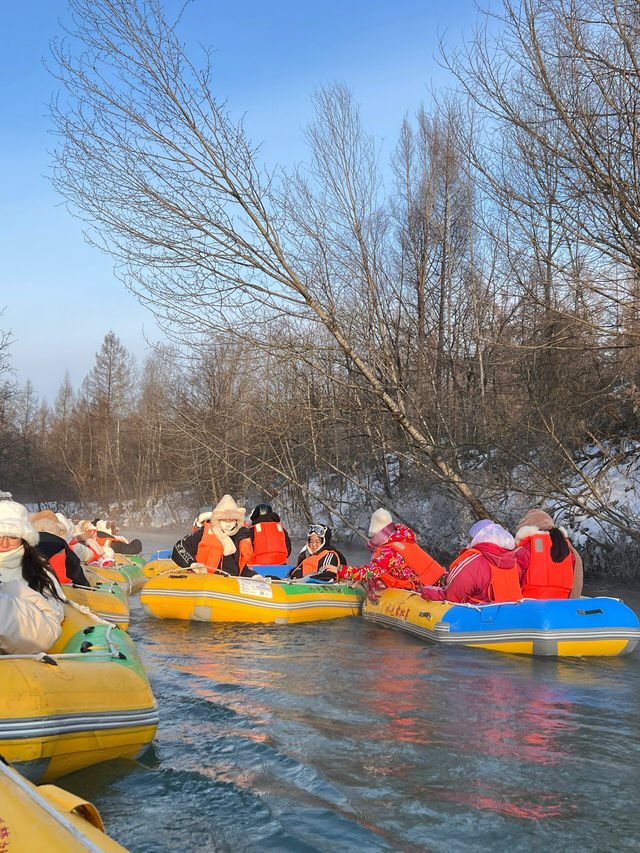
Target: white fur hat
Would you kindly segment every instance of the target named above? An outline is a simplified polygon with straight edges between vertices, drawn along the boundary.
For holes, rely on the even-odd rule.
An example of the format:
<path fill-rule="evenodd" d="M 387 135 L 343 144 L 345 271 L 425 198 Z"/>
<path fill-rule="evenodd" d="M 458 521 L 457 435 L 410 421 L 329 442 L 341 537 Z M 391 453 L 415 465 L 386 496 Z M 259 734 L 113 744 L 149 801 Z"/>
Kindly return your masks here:
<path fill-rule="evenodd" d="M 29 519 L 29 514 L 26 507 L 16 502 L 8 500 L 0 500 L 0 536 L 19 537 L 34 547 L 38 543 L 39 535 L 37 531 Z"/>
<path fill-rule="evenodd" d="M 241 525 L 244 523 L 246 511 L 244 507 L 239 507 L 235 500 L 230 495 L 225 494 L 214 508 L 211 514 L 211 521 L 229 519 L 237 520 L 238 524 Z"/>
<path fill-rule="evenodd" d="M 385 508 L 378 508 L 372 515 L 369 527 L 368 534 L 369 538 L 373 537 L 385 527 L 394 522 L 391 515 Z"/>

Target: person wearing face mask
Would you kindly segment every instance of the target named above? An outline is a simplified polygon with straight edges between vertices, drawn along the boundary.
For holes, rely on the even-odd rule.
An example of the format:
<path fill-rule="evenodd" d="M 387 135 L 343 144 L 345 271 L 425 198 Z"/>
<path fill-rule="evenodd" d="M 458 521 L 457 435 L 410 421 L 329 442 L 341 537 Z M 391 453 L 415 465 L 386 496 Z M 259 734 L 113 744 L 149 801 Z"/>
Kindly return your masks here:
<path fill-rule="evenodd" d="M 27 509 L 22 505 L 10 500 L 1 500 L 0 505 L 0 654 L 34 654 L 47 651 L 61 634 L 64 615 L 64 595 L 45 558 L 35 549 L 40 535 L 30 521 Z"/>
<path fill-rule="evenodd" d="M 249 565 L 253 555 L 253 530 L 244 526 L 245 508 L 239 506 L 230 495 L 225 494 L 212 511 L 210 520 L 203 522 L 202 526 L 189 534 L 175 544 L 172 554 L 172 559 L 178 566 L 213 573 L 220 570 L 231 576 L 253 577 L 257 574 Z"/>
<path fill-rule="evenodd" d="M 331 529 L 324 524 L 312 524 L 309 528 L 306 545 L 299 553 L 296 567 L 290 571 L 290 578 L 301 578 L 312 574 L 317 575 L 322 580 L 335 578 L 338 568 L 346 563 L 344 556 L 336 549 L 330 546 L 331 536 Z"/>
<path fill-rule="evenodd" d="M 367 548 L 372 555 L 370 563 L 361 567 L 345 566 L 338 570 L 338 579 L 368 583 L 370 597 L 375 600 L 376 592 L 385 587 L 408 589 L 418 589 L 423 585 L 435 583 L 444 573 L 445 569 L 425 551 L 417 545 L 414 531 L 404 525 L 394 523 L 390 514 L 386 509 L 380 508 L 373 513 L 369 526 Z"/>

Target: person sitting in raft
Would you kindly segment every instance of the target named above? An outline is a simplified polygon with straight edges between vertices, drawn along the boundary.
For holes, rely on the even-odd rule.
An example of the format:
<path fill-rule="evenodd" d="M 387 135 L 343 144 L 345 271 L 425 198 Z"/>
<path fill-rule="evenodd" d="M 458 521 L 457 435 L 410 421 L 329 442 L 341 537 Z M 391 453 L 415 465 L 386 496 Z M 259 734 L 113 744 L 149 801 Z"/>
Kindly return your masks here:
<path fill-rule="evenodd" d="M 335 579 L 339 568 L 346 564 L 346 559 L 338 550 L 330 546 L 332 531 L 328 526 L 321 524 L 311 524 L 308 531 L 307 542 L 306 546 L 299 552 L 296 567 L 290 571 L 289 576 L 295 579 L 314 574 L 321 580 Z"/>
<path fill-rule="evenodd" d="M 82 563 L 90 563 L 101 558 L 103 555 L 104 551 L 92 537 L 90 533 L 81 531 L 80 526 L 80 522 L 76 523 L 71 519 L 66 518 L 62 513 L 56 511 L 55 515 L 62 530 L 61 535 L 66 541 L 69 547 Z"/>
<path fill-rule="evenodd" d="M 519 570 L 516 562 L 514 538 L 504 527 L 488 519 L 483 519 L 472 526 L 469 532 L 470 542 L 452 563 L 441 585 L 425 585 L 420 591 L 422 597 L 428 600 L 444 600 L 456 603 L 481 603 L 515 601 L 522 599 L 522 593 L 519 581 Z"/>
<path fill-rule="evenodd" d="M 129 541 L 120 535 L 118 527 L 115 521 L 109 521 L 99 518 L 96 522 L 96 529 L 94 535 L 95 540 L 104 548 L 109 546 L 115 554 L 130 555 L 139 555 L 142 551 L 142 544 L 140 540 L 136 539 Z"/>
<path fill-rule="evenodd" d="M 248 577 L 256 576 L 256 572 L 251 568 L 249 562 L 253 555 L 253 530 L 244 526 L 245 508 L 239 507 L 231 495 L 225 494 L 213 509 L 210 520 L 203 523 L 201 527 L 177 542 L 173 548 L 172 559 L 178 566 L 188 568 L 193 567 L 194 571 L 214 573 L 220 570 L 229 575 Z"/>
<path fill-rule="evenodd" d="M 253 533 L 253 548 L 254 554 L 251 560 L 251 565 L 281 565 L 285 564 L 291 552 L 291 542 L 289 536 L 282 523 L 278 514 L 267 504 L 258 504 L 252 511 L 250 515 Z"/>
<path fill-rule="evenodd" d="M 531 509 L 518 524 L 515 539 L 517 547 L 516 558 L 520 570 L 523 597 L 541 599 L 568 598 L 579 598 L 582 592 L 583 580 L 583 564 L 580 556 L 568 540 L 566 531 L 555 526 L 551 517 L 541 509 Z"/>
<path fill-rule="evenodd" d="M 73 583 L 84 586 L 90 586 L 84 573 L 80 559 L 69 546 L 63 535 L 61 524 L 55 515 L 49 511 L 43 511 L 31 517 L 31 521 L 39 536 L 36 549 L 47 561 L 61 584 Z"/>
<path fill-rule="evenodd" d="M 377 591 L 385 587 L 408 589 L 417 589 L 421 586 L 434 583 L 445 573 L 445 569 L 425 551 L 417 545 L 414 531 L 404 525 L 394 523 L 390 514 L 385 508 L 379 508 L 373 514 L 370 521 L 366 546 L 372 555 L 371 563 L 360 567 L 342 566 L 337 573 L 338 579 L 368 583 L 369 597 L 375 600 Z"/>
<path fill-rule="evenodd" d="M 29 519 L 27 509 L 22 505 L 9 500 L 1 500 L 0 505 L 0 654 L 35 654 L 47 651 L 61 634 L 64 615 L 64 594 L 52 573 L 48 571 L 46 559 L 35 549 L 39 535 Z"/>
<path fill-rule="evenodd" d="M 114 551 L 109 547 L 103 547 L 94 539 L 95 528 L 91 522 L 85 521 L 80 523 L 79 532 L 74 533 L 74 544 L 70 543 L 71 547 L 78 555 L 82 562 L 92 566 L 115 566 Z"/>

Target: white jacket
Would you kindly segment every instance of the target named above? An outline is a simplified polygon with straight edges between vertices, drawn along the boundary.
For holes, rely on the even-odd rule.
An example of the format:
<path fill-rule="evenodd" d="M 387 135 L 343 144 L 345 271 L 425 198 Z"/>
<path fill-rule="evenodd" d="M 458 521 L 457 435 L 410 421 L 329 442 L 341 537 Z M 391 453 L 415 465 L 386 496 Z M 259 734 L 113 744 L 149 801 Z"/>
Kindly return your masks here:
<path fill-rule="evenodd" d="M 50 597 L 46 597 L 31 588 L 22 580 L 16 580 L 0 583 L 0 652 L 6 654 L 32 654 L 47 651 L 60 636 L 62 632 L 61 626 L 64 616 L 64 607 L 62 602 Z"/>

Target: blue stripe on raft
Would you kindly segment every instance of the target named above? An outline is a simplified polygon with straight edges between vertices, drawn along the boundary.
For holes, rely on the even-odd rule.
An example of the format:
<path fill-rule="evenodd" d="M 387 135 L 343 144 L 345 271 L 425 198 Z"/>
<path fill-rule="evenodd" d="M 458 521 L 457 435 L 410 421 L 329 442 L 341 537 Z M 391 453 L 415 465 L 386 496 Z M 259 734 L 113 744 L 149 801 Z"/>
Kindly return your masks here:
<path fill-rule="evenodd" d="M 513 603 L 470 605 L 453 604 L 442 616 L 441 621 L 448 623 L 450 634 L 482 631 L 486 630 L 495 631 L 515 629 L 551 630 L 574 629 L 639 628 L 640 624 L 637 615 L 620 600 L 606 597 L 553 600 L 537 600 L 529 599 Z"/>
<path fill-rule="evenodd" d="M 160 559 L 170 559 L 172 554 L 172 549 L 163 549 L 165 550 L 160 550 L 155 553 L 149 558 L 148 562 Z"/>
<path fill-rule="evenodd" d="M 267 575 L 281 579 L 286 578 L 291 570 L 296 567 L 294 565 L 282 564 L 274 565 L 259 564 L 251 566 L 252 569 L 263 576 L 267 576 Z"/>

